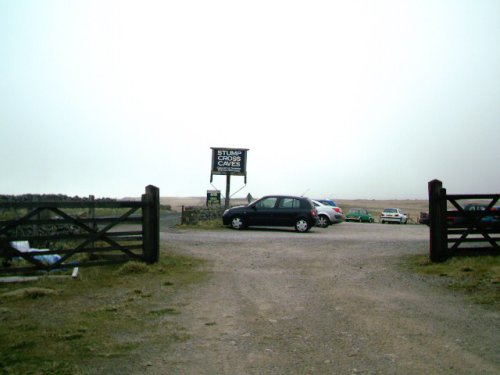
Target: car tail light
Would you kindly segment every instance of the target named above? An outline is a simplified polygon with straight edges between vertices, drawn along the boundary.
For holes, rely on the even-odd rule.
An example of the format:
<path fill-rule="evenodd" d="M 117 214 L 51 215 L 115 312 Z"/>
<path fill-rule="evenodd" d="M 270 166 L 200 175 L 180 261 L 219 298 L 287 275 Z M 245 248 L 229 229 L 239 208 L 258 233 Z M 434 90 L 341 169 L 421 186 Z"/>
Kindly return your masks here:
<path fill-rule="evenodd" d="M 314 208 L 312 208 L 310 212 L 311 217 L 316 217 L 317 215 L 317 210 Z"/>
<path fill-rule="evenodd" d="M 333 207 L 334 210 L 338 213 L 340 213 L 340 208 L 338 207 Z"/>

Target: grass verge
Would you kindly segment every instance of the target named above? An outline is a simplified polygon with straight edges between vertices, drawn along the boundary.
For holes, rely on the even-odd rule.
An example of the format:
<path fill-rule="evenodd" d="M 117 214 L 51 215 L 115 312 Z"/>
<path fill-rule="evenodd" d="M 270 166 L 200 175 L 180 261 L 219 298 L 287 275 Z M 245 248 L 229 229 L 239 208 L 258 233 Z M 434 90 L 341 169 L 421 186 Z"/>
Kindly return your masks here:
<path fill-rule="evenodd" d="M 442 263 L 431 263 L 427 255 L 410 256 L 408 263 L 410 269 L 419 274 L 431 277 L 441 278 L 446 286 L 451 289 L 463 292 L 475 303 L 488 305 L 500 311 L 500 256 L 459 256 L 453 257 Z"/>
<path fill-rule="evenodd" d="M 227 228 L 222 224 L 221 219 L 214 219 L 212 220 L 206 220 L 200 221 L 196 224 L 183 224 L 178 226 L 178 228 L 185 228 L 194 229 L 205 230 L 222 229 Z"/>
<path fill-rule="evenodd" d="M 202 261 L 177 255 L 167 249 L 162 250 L 159 264 L 147 266 L 141 263 L 129 263 L 119 266 L 82 268 L 78 279 L 44 277 L 34 282 L 19 284 L 0 284 L 0 374 L 120 374 L 140 371 L 147 365 L 142 362 L 149 355 L 153 356 L 168 349 L 170 344 L 188 339 L 188 335 L 184 328 L 178 325 L 173 317 L 182 313 L 182 307 L 174 298 L 176 292 L 204 279 L 207 275 L 199 269 Z"/>

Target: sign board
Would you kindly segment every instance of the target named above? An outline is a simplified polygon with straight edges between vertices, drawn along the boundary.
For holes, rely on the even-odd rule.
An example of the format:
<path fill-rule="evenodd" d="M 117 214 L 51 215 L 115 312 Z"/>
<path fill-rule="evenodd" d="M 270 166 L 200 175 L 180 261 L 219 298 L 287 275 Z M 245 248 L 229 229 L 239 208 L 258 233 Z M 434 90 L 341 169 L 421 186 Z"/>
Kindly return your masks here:
<path fill-rule="evenodd" d="M 246 167 L 247 153 L 248 149 L 222 148 L 218 148 L 212 147 L 212 157 L 211 180 L 212 182 L 213 175 L 236 175 L 245 176 L 245 183 L 246 181 Z"/>
<path fill-rule="evenodd" d="M 207 199 L 206 203 L 207 207 L 211 207 L 216 206 L 220 207 L 221 203 L 221 194 L 220 190 L 207 190 Z"/>

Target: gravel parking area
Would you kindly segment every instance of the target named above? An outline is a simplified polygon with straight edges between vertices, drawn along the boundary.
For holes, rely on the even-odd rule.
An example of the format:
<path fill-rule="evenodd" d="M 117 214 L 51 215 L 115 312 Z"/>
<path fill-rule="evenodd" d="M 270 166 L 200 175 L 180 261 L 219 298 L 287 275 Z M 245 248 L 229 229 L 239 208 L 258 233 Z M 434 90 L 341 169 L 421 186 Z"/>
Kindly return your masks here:
<path fill-rule="evenodd" d="M 457 374 L 500 374 L 499 335 L 499 314 L 469 303 L 461 296 L 406 271 L 402 265 L 406 255 L 428 253 L 428 227 L 419 225 L 394 225 L 343 223 L 326 229 L 314 228 L 310 233 L 300 234 L 288 229 L 267 229 L 199 231 L 169 229 L 161 234 L 162 241 L 177 252 L 208 260 L 206 267 L 210 274 L 207 281 L 179 294 L 176 301 L 180 314 L 171 318 L 185 327 L 191 339 L 177 345 L 170 351 L 152 359 L 146 373 L 165 374 Z"/>

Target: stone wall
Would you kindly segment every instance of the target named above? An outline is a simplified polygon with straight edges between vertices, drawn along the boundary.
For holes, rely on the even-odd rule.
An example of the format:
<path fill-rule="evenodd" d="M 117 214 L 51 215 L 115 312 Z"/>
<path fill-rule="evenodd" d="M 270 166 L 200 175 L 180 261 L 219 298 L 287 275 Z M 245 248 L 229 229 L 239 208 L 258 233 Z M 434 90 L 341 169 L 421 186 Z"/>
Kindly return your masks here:
<path fill-rule="evenodd" d="M 189 206 L 187 207 L 183 207 L 182 212 L 182 216 L 181 223 L 189 225 L 195 225 L 202 221 L 215 220 L 222 220 L 222 217 L 224 210 L 223 208 L 211 208 L 195 206 Z"/>
<path fill-rule="evenodd" d="M 107 198 L 92 198 L 92 196 L 86 197 L 77 197 L 79 196 L 71 197 L 66 195 L 60 194 L 33 194 L 11 195 L 5 195 L 1 194 L 0 197 L 0 202 L 15 202 L 13 203 L 22 202 L 63 202 L 82 201 L 84 202 L 89 201 L 92 199 L 96 202 L 113 202 L 117 199 Z"/>

